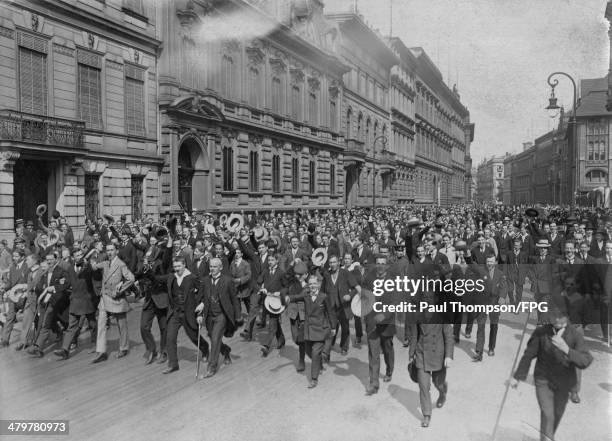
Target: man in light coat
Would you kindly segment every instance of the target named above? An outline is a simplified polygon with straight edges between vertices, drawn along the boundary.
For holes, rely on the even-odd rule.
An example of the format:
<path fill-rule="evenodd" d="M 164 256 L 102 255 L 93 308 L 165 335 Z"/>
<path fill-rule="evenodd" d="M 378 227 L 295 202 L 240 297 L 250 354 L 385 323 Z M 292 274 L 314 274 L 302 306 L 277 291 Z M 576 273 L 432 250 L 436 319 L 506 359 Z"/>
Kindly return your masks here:
<path fill-rule="evenodd" d="M 103 273 L 102 278 L 101 298 L 98 307 L 99 311 L 97 329 L 96 358 L 91 362 L 96 363 L 107 360 L 106 345 L 107 317 L 111 315 L 116 317 L 118 325 L 120 338 L 120 344 L 117 358 L 121 358 L 127 355 L 129 347 L 129 343 L 127 323 L 127 313 L 130 308 L 126 298 L 127 290 L 133 285 L 135 278 L 124 262 L 119 259 L 116 246 L 111 243 L 106 246 L 107 261 L 98 263 L 93 261 L 91 267 L 95 270 L 101 269 Z"/>

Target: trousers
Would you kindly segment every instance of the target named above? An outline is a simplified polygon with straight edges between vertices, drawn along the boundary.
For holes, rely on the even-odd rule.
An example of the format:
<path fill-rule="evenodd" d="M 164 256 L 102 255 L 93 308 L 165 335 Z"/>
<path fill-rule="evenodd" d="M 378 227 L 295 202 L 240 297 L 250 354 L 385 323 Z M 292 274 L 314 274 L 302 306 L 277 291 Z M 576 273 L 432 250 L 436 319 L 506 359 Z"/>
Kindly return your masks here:
<path fill-rule="evenodd" d="M 325 341 L 308 341 L 308 339 L 305 343 L 305 351 L 307 355 L 311 358 L 311 380 L 318 380 L 322 364 L 322 355 L 325 344 Z M 303 361 L 303 359 L 300 360 Z"/>
<path fill-rule="evenodd" d="M 534 378 L 537 401 L 541 410 L 540 433 L 540 441 L 553 441 L 555 433 L 561 420 L 567 404 L 569 396 L 569 391 L 560 389 L 549 383 L 548 380 L 541 378 Z"/>
<path fill-rule="evenodd" d="M 224 357 L 228 357 L 231 351 L 230 347 L 222 342 L 223 337 L 226 329 L 227 319 L 225 315 L 223 313 L 216 315 L 209 314 L 206 320 L 206 325 L 210 340 L 210 352 L 208 362 L 208 370 L 215 372 L 218 368 L 218 361 L 220 352 Z"/>
<path fill-rule="evenodd" d="M 281 318 L 281 314 L 276 314 L 268 313 L 268 334 L 264 342 L 263 347 L 271 348 L 274 338 L 276 338 L 278 347 L 282 347 L 285 343 L 285 337 L 280 322 Z"/>
<path fill-rule="evenodd" d="M 70 314 L 68 328 L 64 334 L 62 348 L 67 351 L 69 351 L 71 343 L 77 338 L 81 328 L 87 320 L 90 330 L 90 342 L 95 345 L 97 337 L 97 321 L 96 321 L 95 313 L 83 314 L 85 315 Z"/>
<path fill-rule="evenodd" d="M 380 355 L 382 351 L 386 367 L 386 375 L 391 376 L 394 368 L 394 359 L 393 336 L 389 337 L 383 336 L 376 331 L 375 331 L 368 334 L 368 353 L 370 386 L 377 388 L 379 387 L 380 364 Z"/>
<path fill-rule="evenodd" d="M 166 352 L 167 340 L 167 318 L 168 308 L 158 308 L 153 301 L 150 301 L 143 309 L 141 313 L 140 328 L 141 336 L 146 348 L 146 352 L 156 353 L 156 345 L 155 340 L 151 331 L 154 318 L 157 318 L 157 321 L 160 332 L 160 353 Z"/>
<path fill-rule="evenodd" d="M 107 349 L 107 340 L 106 336 L 107 332 L 107 318 L 111 317 L 115 317 L 118 325 L 119 333 L 119 351 L 127 351 L 129 348 L 129 342 L 127 318 L 127 313 L 109 313 L 103 308 L 99 308 L 97 327 L 97 331 L 96 352 L 101 353 L 106 353 Z"/>
<path fill-rule="evenodd" d="M 170 313 L 167 320 L 167 344 L 168 366 L 171 368 L 178 368 L 178 352 L 177 345 L 178 331 L 182 326 L 185 332 L 194 345 L 198 345 L 198 328 L 193 328 L 187 323 L 184 311 L 177 310 Z M 208 357 L 209 351 L 209 346 L 207 341 L 200 335 L 200 351 L 204 357 Z"/>
<path fill-rule="evenodd" d="M 432 412 L 432 403 L 430 389 L 432 380 L 435 387 L 442 394 L 446 394 L 447 389 L 446 378 L 446 368 L 443 367 L 441 370 L 433 372 L 428 372 L 421 368 L 417 368 L 417 375 L 419 387 L 419 393 L 421 409 L 423 416 L 431 416 Z"/>
<path fill-rule="evenodd" d="M 496 340 L 500 313 L 492 312 L 488 314 L 485 312 L 480 312 L 476 318 L 477 324 L 477 331 L 476 346 L 475 351 L 478 353 L 482 353 L 484 348 L 485 336 L 485 329 L 488 315 L 490 322 L 489 345 L 489 350 L 494 350 L 496 345 Z"/>

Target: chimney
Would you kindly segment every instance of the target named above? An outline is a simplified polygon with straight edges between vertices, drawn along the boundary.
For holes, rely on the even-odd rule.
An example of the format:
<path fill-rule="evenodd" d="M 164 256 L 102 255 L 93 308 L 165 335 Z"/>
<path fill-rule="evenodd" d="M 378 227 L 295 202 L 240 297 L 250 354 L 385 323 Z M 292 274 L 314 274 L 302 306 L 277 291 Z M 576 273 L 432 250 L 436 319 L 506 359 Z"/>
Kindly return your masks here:
<path fill-rule="evenodd" d="M 529 141 L 531 142 L 524 142 L 523 145 L 523 151 L 525 151 L 532 147 L 533 146 L 533 142 Z"/>

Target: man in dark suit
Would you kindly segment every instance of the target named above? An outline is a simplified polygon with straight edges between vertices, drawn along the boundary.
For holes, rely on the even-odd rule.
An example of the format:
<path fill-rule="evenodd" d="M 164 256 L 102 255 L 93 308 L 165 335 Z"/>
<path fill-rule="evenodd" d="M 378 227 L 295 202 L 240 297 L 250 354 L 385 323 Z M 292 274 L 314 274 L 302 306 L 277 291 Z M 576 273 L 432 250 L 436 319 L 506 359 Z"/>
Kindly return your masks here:
<path fill-rule="evenodd" d="M 85 321 L 87 321 L 89 326 L 91 344 L 95 345 L 97 334 L 97 321 L 95 315 L 97 307 L 97 298 L 93 288 L 92 277 L 92 269 L 88 262 L 84 261 L 82 251 L 78 249 L 73 253 L 74 263 L 69 269 L 71 291 L 69 309 L 69 319 L 68 328 L 64 334 L 62 348 L 53 352 L 55 355 L 63 359 L 68 359 L 69 355 L 70 346 L 78 337 L 79 332 Z"/>
<path fill-rule="evenodd" d="M 592 240 L 589 253 L 592 257 L 597 258 L 601 258 L 605 256 L 605 242 L 604 237 L 606 233 L 604 229 L 599 229 L 595 232 L 593 242 Z"/>
<path fill-rule="evenodd" d="M 209 268 L 209 264 L 206 258 L 206 251 L 202 245 L 195 246 L 193 253 L 194 259 L 189 268 L 190 272 L 195 275 L 198 281 L 198 284 L 201 284 L 205 277 L 209 275 L 210 271 Z"/>
<path fill-rule="evenodd" d="M 141 314 L 140 327 L 141 336 L 146 348 L 145 357 L 145 364 L 151 364 L 156 358 L 158 354 L 155 341 L 151 331 L 154 318 L 157 318 L 158 326 L 160 331 L 159 364 L 164 364 L 167 360 L 167 321 L 169 302 L 167 287 L 167 278 L 163 269 L 169 266 L 168 261 L 171 261 L 171 248 L 166 247 L 162 253 L 155 258 L 150 249 L 146 254 L 143 260 L 143 267 L 139 273 L 137 273 L 136 278 L 141 280 L 144 294 L 144 301 Z"/>
<path fill-rule="evenodd" d="M 508 285 L 508 293 L 509 301 L 514 304 L 517 305 L 522 299 L 523 288 L 528 270 L 529 256 L 522 249 L 523 242 L 517 237 L 513 242 L 513 249 L 505 254 L 504 261 L 504 269 L 506 270 L 506 274 Z"/>
<path fill-rule="evenodd" d="M 118 255 L 119 259 L 125 263 L 128 268 L 132 273 L 136 272 L 138 262 L 137 251 L 135 246 L 128 233 L 125 230 L 121 235 L 122 243 L 119 247 L 118 251 Z"/>
<path fill-rule="evenodd" d="M 550 232 L 548 236 L 549 241 L 551 245 L 550 252 L 551 256 L 555 258 L 559 258 L 563 255 L 563 251 L 565 242 L 563 237 L 558 231 L 558 225 L 554 222 L 550 222 Z"/>
<path fill-rule="evenodd" d="M 199 290 L 197 278 L 186 268 L 185 259 L 181 257 L 173 257 L 173 267 L 174 273 L 166 276 L 167 291 L 169 295 L 169 309 L 167 321 L 167 339 L 168 367 L 161 373 L 168 374 L 179 370 L 177 347 L 177 338 L 179 329 L 183 327 L 187 335 L 194 345 L 198 346 L 199 325 L 196 318 L 196 307 L 203 309 L 200 305 L 202 298 L 202 294 Z M 203 359 L 207 359 L 209 352 L 209 346 L 205 339 L 200 335 L 199 344 Z"/>
<path fill-rule="evenodd" d="M 341 355 L 347 355 L 350 341 L 350 332 L 349 321 L 353 316 L 350 304 L 355 293 L 360 294 L 361 289 L 350 272 L 341 268 L 338 256 L 332 255 L 328 258 L 329 272 L 325 271 L 323 275 L 322 291 L 330 298 L 330 303 L 332 307 L 331 311 L 335 316 L 341 330 L 340 341 Z M 332 348 L 335 343 L 335 338 L 329 338 L 325 343 L 325 347 L 323 353 L 323 361 L 328 363 Z"/>
<path fill-rule="evenodd" d="M 53 253 L 49 253 L 45 259 L 48 265 L 48 269 L 47 274 L 42 276 L 35 290 L 37 296 L 42 297 L 41 304 L 45 305 L 45 308 L 39 334 L 35 344 L 28 352 L 31 355 L 38 357 L 44 357 L 43 349 L 52 329 L 61 335 L 61 330 L 57 324 L 60 317 L 67 309 L 69 305 L 69 294 L 71 278 L 67 272 L 58 265 L 57 255 Z"/>
<path fill-rule="evenodd" d="M 285 288 L 285 283 L 284 272 L 278 267 L 278 255 L 274 254 L 267 255 L 268 267 L 259 277 L 259 283 L 261 290 L 265 295 L 279 293 Z M 281 324 L 281 315 L 268 312 L 269 323 L 268 326 L 268 335 L 261 348 L 262 356 L 267 357 L 271 350 L 272 343 L 275 337 L 277 342 L 277 348 L 280 350 L 285 344 L 285 339 Z"/>
<path fill-rule="evenodd" d="M 475 302 L 479 305 L 495 305 L 506 297 L 506 278 L 502 271 L 497 267 L 497 260 L 494 254 L 489 254 L 486 259 L 486 269 L 482 275 L 485 287 L 484 292 L 478 294 L 478 300 Z M 490 322 L 490 326 L 488 352 L 488 356 L 494 356 L 500 312 L 479 312 L 476 318 L 477 325 L 477 339 L 473 361 L 478 362 L 482 361 L 485 337 L 485 329 L 488 315 Z"/>
<path fill-rule="evenodd" d="M 501 226 L 501 230 L 497 236 L 496 234 L 495 241 L 497 246 L 499 259 L 499 263 L 505 263 L 504 259 L 507 255 L 507 253 L 511 251 L 513 246 L 513 242 L 508 230 L 508 226 L 505 224 Z"/>
<path fill-rule="evenodd" d="M 25 252 L 21 250 L 15 250 L 12 254 L 12 258 L 13 262 L 9 269 L 7 282 L 5 285 L 5 290 L 8 291 L 17 285 L 26 284 L 29 271 L 25 261 Z M 8 310 L 6 321 L 3 328 L 1 347 L 8 347 L 13 327 L 16 320 L 16 314 L 20 305 L 18 305 L 11 300 L 7 298 Z"/>
<path fill-rule="evenodd" d="M 307 263 L 309 257 L 305 251 L 299 246 L 300 242 L 297 236 L 293 236 L 290 241 L 290 247 L 286 250 L 282 256 L 281 261 L 281 269 L 285 272 L 297 261 Z"/>
<path fill-rule="evenodd" d="M 394 359 L 393 338 L 395 334 L 395 314 L 387 311 L 377 312 L 373 310 L 365 316 L 365 321 L 368 344 L 369 374 L 369 385 L 366 389 L 366 395 L 370 396 L 378 392 L 379 386 L 380 364 L 380 354 L 383 353 L 386 366 L 386 371 L 383 381 L 387 382 L 391 381 L 394 367 Z M 379 254 L 375 261 L 376 269 L 365 276 L 364 286 L 372 291 L 375 281 L 387 278 L 387 258 Z M 393 304 L 394 293 L 386 292 L 377 299 L 384 304 Z"/>
<path fill-rule="evenodd" d="M 574 327 L 569 324 L 568 317 L 564 307 L 551 302 L 549 306 L 548 318 L 551 323 L 535 329 L 515 372 L 511 385 L 514 389 L 518 386 L 518 382 L 526 380 L 533 358 L 537 359 L 533 375 L 537 400 L 540 407 L 540 437 L 541 441 L 552 441 L 565 410 L 570 392 L 577 382 L 576 369 L 585 369 L 592 363 L 592 357 L 586 347 L 582 334 Z"/>
<path fill-rule="evenodd" d="M 478 245 L 471 249 L 471 257 L 473 262 L 479 265 L 484 266 L 486 262 L 486 257 L 491 253 L 495 254 L 492 247 L 486 243 L 486 239 L 484 234 L 479 234 L 477 239 Z"/>
<path fill-rule="evenodd" d="M 364 245 L 361 237 L 356 236 L 354 244 L 354 248 L 351 253 L 354 262 L 359 262 L 361 266 L 367 267 L 374 262 L 374 256 L 369 248 Z"/>
<path fill-rule="evenodd" d="M 306 352 L 311 358 L 311 374 L 308 387 L 313 388 L 317 386 L 319 374 L 322 368 L 322 354 L 325 343 L 330 337 L 335 335 L 335 330 L 337 325 L 330 297 L 321 290 L 321 278 L 317 275 L 312 275 L 308 277 L 308 290 L 302 290 L 298 295 L 287 295 L 285 298 L 285 303 L 303 301 L 305 318 L 304 323 L 304 338 L 306 346 Z"/>
<path fill-rule="evenodd" d="M 210 355 L 207 372 L 202 378 L 209 378 L 217 373 L 219 354 L 223 354 L 225 366 L 231 364 L 230 347 L 221 341 L 224 336 L 231 337 L 241 321 L 241 312 L 240 305 L 236 296 L 236 287 L 231 277 L 226 275 L 222 274 L 222 261 L 218 258 L 212 258 L 209 263 L 210 267 L 210 275 L 205 278 L 201 285 L 203 300 L 197 309 L 203 313 L 197 318 L 200 325 L 205 321 L 211 344 Z"/>

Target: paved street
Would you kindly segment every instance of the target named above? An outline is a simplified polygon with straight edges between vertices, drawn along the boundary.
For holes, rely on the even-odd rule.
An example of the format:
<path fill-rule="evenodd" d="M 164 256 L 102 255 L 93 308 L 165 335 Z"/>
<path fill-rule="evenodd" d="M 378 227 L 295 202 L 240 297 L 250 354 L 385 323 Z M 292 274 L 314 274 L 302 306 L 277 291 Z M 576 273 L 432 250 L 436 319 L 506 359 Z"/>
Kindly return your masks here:
<path fill-rule="evenodd" d="M 79 350 L 69 361 L 57 361 L 50 351 L 41 359 L 32 359 L 11 349 L 3 350 L 0 360 L 2 396 L 10 398 L 2 409 L 1 419 L 21 418 L 66 419 L 70 420 L 70 440 L 233 440 L 237 439 L 278 441 L 337 440 L 455 440 L 484 441 L 490 439 L 526 315 L 502 317 L 495 358 L 487 357 L 482 364 L 473 364 L 468 357 L 474 346 L 474 338 L 462 341 L 455 351 L 455 363 L 448 373 L 449 395 L 444 409 L 434 409 L 430 429 L 421 429 L 417 385 L 411 382 L 406 371 L 407 352 L 396 339 L 396 369 L 391 383 L 383 383 L 379 393 L 371 397 L 363 396 L 368 374 L 367 347 L 351 348 L 347 357 L 333 352 L 331 365 L 322 376 L 316 389 L 307 390 L 307 376 L 295 373 L 296 347 L 290 342 L 279 354 L 276 350 L 266 360 L 259 357 L 259 344 L 243 342 L 238 336 L 231 340 L 233 365 L 220 368 L 218 375 L 208 380 L 195 381 L 195 349 L 181 332 L 179 344 L 180 371 L 168 376 L 161 374 L 161 365 L 144 366 L 141 356 L 144 351 L 138 332 L 140 304 L 135 303 L 130 316 L 131 353 L 123 360 L 114 359 L 118 344 L 117 328 L 113 325 L 110 334 L 112 357 L 105 363 L 91 366 L 86 333 L 82 338 Z M 595 328 L 587 339 L 595 361 L 584 375 L 580 405 L 569 403 L 558 434 L 558 441 L 597 441 L 609 439 L 610 402 L 612 383 L 610 351 L 595 337 Z M 509 392 L 496 439 L 512 441 L 537 440 L 539 419 L 531 375 L 528 382 Z M 528 334 L 535 328 L 531 321 Z M 327 428 L 322 434 L 317 427 Z M 290 336 L 286 322 L 285 333 Z"/>

